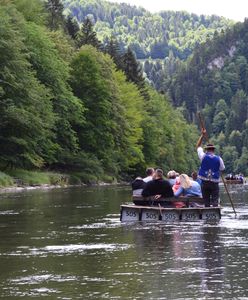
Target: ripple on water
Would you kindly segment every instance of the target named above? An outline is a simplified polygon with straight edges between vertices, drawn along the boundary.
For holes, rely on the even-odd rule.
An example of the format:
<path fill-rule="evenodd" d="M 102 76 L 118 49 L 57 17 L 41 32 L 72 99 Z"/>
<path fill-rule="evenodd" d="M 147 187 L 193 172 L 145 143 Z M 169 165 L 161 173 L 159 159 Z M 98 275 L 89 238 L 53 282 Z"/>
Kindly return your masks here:
<path fill-rule="evenodd" d="M 114 218 L 116 219 L 110 218 L 106 218 L 102 221 L 106 221 L 104 222 L 100 222 L 87 224 L 75 226 L 70 226 L 69 229 L 78 229 L 76 230 L 87 229 L 104 228 L 112 228 L 120 226 L 121 223 L 120 222 L 119 218 Z"/>
<path fill-rule="evenodd" d="M 85 254 L 86 251 L 98 251 L 98 250 L 106 252 L 122 251 L 127 249 L 131 247 L 131 245 L 127 244 L 69 244 L 67 245 L 51 245 L 40 248 L 32 248 L 24 246 L 18 247 L 18 250 L 14 252 L 8 253 L 3 253 L 0 255 L 5 256 L 26 256 L 24 257 L 33 256 L 46 256 L 51 254 L 56 255 L 68 255 L 77 253 L 78 254 Z M 99 252 L 96 253 L 99 254 Z"/>
<path fill-rule="evenodd" d="M 0 215 L 17 215 L 20 213 L 12 210 L 7 210 L 5 211 L 0 211 Z"/>
<path fill-rule="evenodd" d="M 10 280 L 10 283 L 15 283 L 16 285 L 31 284 L 38 284 L 49 281 L 61 282 L 76 281 L 79 279 L 75 276 L 66 276 L 50 274 L 43 274 L 41 275 L 35 275 L 25 276 L 13 279 Z"/>

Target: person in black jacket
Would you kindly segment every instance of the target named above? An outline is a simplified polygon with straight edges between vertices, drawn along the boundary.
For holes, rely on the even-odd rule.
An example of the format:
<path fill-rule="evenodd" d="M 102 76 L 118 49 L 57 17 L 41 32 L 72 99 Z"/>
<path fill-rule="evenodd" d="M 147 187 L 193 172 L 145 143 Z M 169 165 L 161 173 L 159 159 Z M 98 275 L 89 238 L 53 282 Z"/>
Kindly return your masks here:
<path fill-rule="evenodd" d="M 164 198 L 173 197 L 174 195 L 172 188 L 168 180 L 163 179 L 163 170 L 159 169 L 157 169 L 155 170 L 154 179 L 151 181 L 147 182 L 145 187 L 142 192 L 142 196 L 144 197 L 155 196 L 155 199 Z"/>

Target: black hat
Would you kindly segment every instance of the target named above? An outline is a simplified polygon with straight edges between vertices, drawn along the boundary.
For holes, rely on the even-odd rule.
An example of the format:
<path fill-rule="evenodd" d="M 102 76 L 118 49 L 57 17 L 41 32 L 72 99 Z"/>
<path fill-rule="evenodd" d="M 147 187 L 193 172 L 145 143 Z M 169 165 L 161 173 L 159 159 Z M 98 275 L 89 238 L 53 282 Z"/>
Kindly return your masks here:
<path fill-rule="evenodd" d="M 203 148 L 206 150 L 215 149 L 216 147 L 212 144 L 208 144 Z"/>

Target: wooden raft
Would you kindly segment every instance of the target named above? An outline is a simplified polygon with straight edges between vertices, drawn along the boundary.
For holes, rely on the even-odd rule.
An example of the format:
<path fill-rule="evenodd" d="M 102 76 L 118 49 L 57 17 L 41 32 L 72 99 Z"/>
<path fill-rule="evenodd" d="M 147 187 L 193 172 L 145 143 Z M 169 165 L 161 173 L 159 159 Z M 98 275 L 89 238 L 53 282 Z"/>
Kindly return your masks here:
<path fill-rule="evenodd" d="M 161 200 L 156 203 L 154 201 L 152 206 L 144 205 L 144 198 L 142 204 L 143 205 L 137 205 L 137 201 L 135 201 L 135 204 L 125 204 L 121 205 L 121 210 L 120 219 L 122 222 L 137 221 L 145 221 L 149 222 L 154 221 L 163 221 L 167 222 L 180 221 L 196 221 L 200 220 L 217 221 L 221 220 L 221 207 L 189 207 L 192 202 L 199 203 L 203 203 L 202 198 L 192 197 L 185 198 L 181 197 L 179 198 L 169 198 Z M 183 208 L 174 208 L 158 206 L 158 202 L 162 203 L 169 202 L 179 202 L 177 201 L 185 202 L 187 207 Z"/>

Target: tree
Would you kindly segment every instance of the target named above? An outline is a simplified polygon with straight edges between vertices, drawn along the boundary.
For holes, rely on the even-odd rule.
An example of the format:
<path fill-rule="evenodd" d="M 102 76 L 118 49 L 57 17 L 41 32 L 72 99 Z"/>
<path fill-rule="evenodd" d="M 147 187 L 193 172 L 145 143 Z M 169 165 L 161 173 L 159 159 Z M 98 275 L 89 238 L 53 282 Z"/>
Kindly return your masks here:
<path fill-rule="evenodd" d="M 75 40 L 80 29 L 77 21 L 72 16 L 68 16 L 66 19 L 65 24 L 66 29 L 68 33 L 72 38 L 74 40 Z"/>
<path fill-rule="evenodd" d="M 123 70 L 124 66 L 123 65 L 123 59 L 119 45 L 119 44 L 115 38 L 113 37 L 115 36 L 111 36 L 111 37 L 108 43 L 106 44 L 105 49 L 106 53 L 108 53 L 111 57 L 119 70 Z"/>
<path fill-rule="evenodd" d="M 77 43 L 79 48 L 84 45 L 91 45 L 98 49 L 100 49 L 101 48 L 101 44 L 99 40 L 97 38 L 96 33 L 93 29 L 93 25 L 90 19 L 91 18 L 86 18 L 82 25 L 80 30 L 77 35 Z"/>
<path fill-rule="evenodd" d="M 33 1 L 27 0 L 14 0 L 14 3 L 17 10 L 22 13 L 22 14 L 27 21 L 35 22 L 37 24 L 44 25 L 46 20 L 47 16 L 43 1 L 39 0 L 31 0 Z"/>
<path fill-rule="evenodd" d="M 242 148 L 242 136 L 241 132 L 237 130 L 233 130 L 230 135 L 229 137 L 229 141 L 230 145 L 235 146 L 239 154 L 241 154 Z"/>
<path fill-rule="evenodd" d="M 138 87 L 142 95 L 145 99 L 149 99 L 149 93 L 148 93 L 145 85 L 145 81 L 143 76 L 143 72 L 141 64 L 137 61 L 134 52 L 128 47 L 127 51 L 123 56 L 123 60 L 124 72 L 126 76 L 128 81 L 135 83 Z"/>
<path fill-rule="evenodd" d="M 216 115 L 214 116 L 213 123 L 213 132 L 214 134 L 218 134 L 222 131 L 225 131 L 226 124 L 227 120 L 227 118 L 226 114 L 222 111 L 220 112 Z"/>
<path fill-rule="evenodd" d="M 85 124 L 78 128 L 78 132 L 80 148 L 87 153 L 94 153 L 97 158 L 102 162 L 106 169 L 113 163 L 110 162 L 113 156 L 114 146 L 114 139 L 113 132 L 114 124 L 112 116 L 112 103 L 111 92 L 108 85 L 108 79 L 112 72 L 104 54 L 98 51 L 92 45 L 84 45 L 81 49 L 74 57 L 71 64 L 72 69 L 71 74 L 71 85 L 75 95 L 79 98 L 86 109 L 85 114 Z"/>
<path fill-rule="evenodd" d="M 223 155 L 222 155 L 225 166 L 225 172 L 228 173 L 233 173 L 234 169 L 234 164 L 235 162 L 238 158 L 238 154 L 237 150 L 235 146 L 225 146 L 223 149 Z"/>
<path fill-rule="evenodd" d="M 248 149 L 245 147 L 242 148 L 242 153 L 239 159 L 236 160 L 234 164 L 235 166 L 234 171 L 237 173 L 244 173 L 242 174 L 246 175 L 248 174 L 247 169 L 248 171 Z"/>
<path fill-rule="evenodd" d="M 66 164 L 68 161 L 70 156 L 78 152 L 79 148 L 77 133 L 76 133 L 75 128 L 84 122 L 84 108 L 82 103 L 78 98 L 74 96 L 68 82 L 70 74 L 69 64 L 60 56 L 60 54 L 50 36 L 50 34 L 47 30 L 32 23 L 27 23 L 26 28 L 27 35 L 26 42 L 26 46 L 30 53 L 29 60 L 33 67 L 40 82 L 49 89 L 54 112 L 56 115 L 54 130 L 54 136 L 57 146 L 55 154 L 46 159 L 49 164 Z"/>
<path fill-rule="evenodd" d="M 32 66 L 28 60 L 31 54 L 23 42 L 28 37 L 25 35 L 25 21 L 22 17 L 15 9 L 2 6 L 0 8 L 0 112 L 1 116 L 0 127 L 0 162 L 6 166 L 31 168 L 32 167 L 41 167 L 45 164 L 47 155 L 53 155 L 56 148 L 56 144 L 53 139 L 53 131 L 55 119 L 52 109 L 51 96 L 50 92 L 37 78 Z"/>
<path fill-rule="evenodd" d="M 48 12 L 48 27 L 52 30 L 56 30 L 63 26 L 64 24 L 64 18 L 63 13 L 64 7 L 60 0 L 47 0 L 46 4 L 46 8 Z"/>

